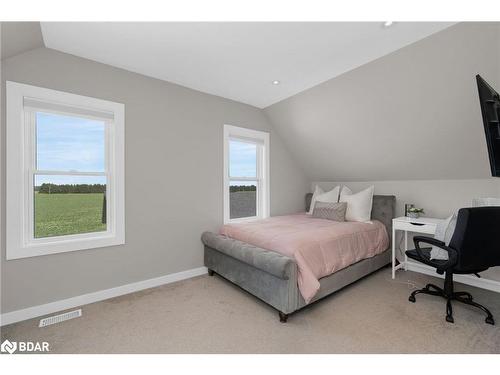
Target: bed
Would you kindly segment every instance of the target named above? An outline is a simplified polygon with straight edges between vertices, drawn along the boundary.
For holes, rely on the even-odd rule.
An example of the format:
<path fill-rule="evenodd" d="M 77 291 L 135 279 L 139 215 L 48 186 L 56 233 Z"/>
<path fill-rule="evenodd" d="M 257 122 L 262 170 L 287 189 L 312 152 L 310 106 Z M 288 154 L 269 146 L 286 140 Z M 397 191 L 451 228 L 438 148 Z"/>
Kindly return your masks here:
<path fill-rule="evenodd" d="M 305 299 L 303 284 L 299 289 L 299 283 L 303 278 L 303 265 L 292 257 L 221 234 L 210 232 L 205 232 L 201 235 L 204 246 L 204 262 L 210 276 L 217 274 L 240 287 L 278 310 L 280 321 L 285 323 L 289 315 L 374 272 L 387 265 L 391 262 L 390 239 L 395 208 L 395 196 L 373 195 L 372 220 L 378 224 L 384 227 L 387 237 L 383 248 L 378 251 L 376 255 L 372 255 L 318 279 L 319 283 L 317 290 L 313 295 L 306 295 Z M 307 213 L 311 200 L 312 194 L 307 194 L 305 198 Z"/>

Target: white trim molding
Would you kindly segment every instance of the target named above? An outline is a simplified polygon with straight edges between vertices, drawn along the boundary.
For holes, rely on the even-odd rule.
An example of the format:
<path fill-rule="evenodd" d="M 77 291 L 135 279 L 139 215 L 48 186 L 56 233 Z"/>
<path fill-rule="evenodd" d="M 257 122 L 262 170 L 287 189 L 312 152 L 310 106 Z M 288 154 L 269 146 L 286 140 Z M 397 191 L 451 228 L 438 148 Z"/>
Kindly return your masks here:
<path fill-rule="evenodd" d="M 26 308 L 10 312 L 4 313 L 0 315 L 0 326 L 6 325 L 30 319 L 89 304 L 147 289 L 203 275 L 207 273 L 207 267 L 201 267 L 159 277 L 145 280 L 120 286 L 65 299 L 41 305 Z"/>
<path fill-rule="evenodd" d="M 479 278 L 473 275 L 462 275 L 456 274 L 453 275 L 454 281 L 462 283 L 468 285 L 500 293 L 500 281 L 493 280 L 484 278 Z M 437 274 L 435 268 L 422 264 L 409 261 L 407 263 L 407 270 L 417 272 L 428 275 L 444 279 L 444 275 Z"/>
<path fill-rule="evenodd" d="M 125 244 L 125 227 L 124 146 L 125 108 L 123 104 L 15 82 L 6 81 L 6 135 L 7 139 L 6 166 L 6 260 L 80 250 Z M 39 175 L 89 176 L 102 176 L 106 178 L 106 231 L 86 233 L 36 238 L 34 228 L 34 190 L 35 178 Z M 104 171 L 79 171 L 65 170 L 61 171 L 45 170 L 38 170 L 36 159 L 36 117 L 38 112 L 97 119 L 104 123 L 105 165 Z"/>
<path fill-rule="evenodd" d="M 270 134 L 267 132 L 244 128 L 225 124 L 223 134 L 223 159 L 223 177 L 224 175 L 223 185 L 224 189 L 223 194 L 223 223 L 248 221 L 258 219 L 267 218 L 270 214 Z M 230 186 L 231 180 L 236 181 L 255 181 L 257 185 L 256 204 L 256 216 L 233 219 L 230 218 Z M 256 176 L 230 176 L 230 140 L 235 140 L 255 144 L 257 147 L 257 155 Z"/>

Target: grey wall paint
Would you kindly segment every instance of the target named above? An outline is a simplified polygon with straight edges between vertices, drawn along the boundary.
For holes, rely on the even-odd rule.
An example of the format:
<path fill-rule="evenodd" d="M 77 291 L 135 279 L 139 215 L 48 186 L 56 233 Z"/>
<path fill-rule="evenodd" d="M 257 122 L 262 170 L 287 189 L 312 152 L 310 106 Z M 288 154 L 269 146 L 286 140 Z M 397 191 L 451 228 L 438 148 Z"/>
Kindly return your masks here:
<path fill-rule="evenodd" d="M 223 147 L 223 123 L 271 132 L 271 211 L 273 215 L 303 210 L 303 196 L 309 188 L 309 183 L 261 111 L 253 107 L 192 90 L 44 48 L 40 48 L 2 61 L 2 94 L 5 94 L 5 79 L 124 103 L 126 114 L 126 245 L 9 261 L 5 261 L 5 240 L 2 234 L 1 273 L 2 294 L 1 311 L 6 312 L 198 267 L 203 265 L 200 236 L 203 230 L 217 230 L 223 220 L 223 173 L 222 169 Z M 2 137 L 2 192 L 5 186 L 5 137 Z M 2 101 L 2 135 L 5 134 L 5 101 Z M 6 200 L 2 194 L 2 208 Z M 3 223 L 6 212 L 2 212 Z"/>
<path fill-rule="evenodd" d="M 355 192 L 359 191 L 373 185 L 375 186 L 375 194 L 392 195 L 396 195 L 396 216 L 404 216 L 404 203 L 412 203 L 425 209 L 425 216 L 431 217 L 444 218 L 448 217 L 462 207 L 470 207 L 473 198 L 484 197 L 493 197 L 500 198 L 500 178 L 488 178 L 486 179 L 458 180 L 424 180 L 402 181 L 366 181 L 362 182 L 356 181 L 314 182 L 311 185 L 311 192 L 316 184 L 325 189 L 330 189 L 338 185 L 345 185 L 351 188 Z M 493 280 L 500 281 L 500 267 L 494 267 L 483 273 L 482 276 Z"/>
<path fill-rule="evenodd" d="M 2 59 L 5 59 L 36 48 L 44 47 L 44 43 L 40 25 L 40 22 L 1 22 L 0 28 L 1 28 L 1 51 L 0 55 Z"/>
<path fill-rule="evenodd" d="M 488 178 L 490 174 L 487 152 L 476 88 L 475 75 L 479 73 L 500 91 L 500 23 L 461 23 L 301 93 L 265 109 L 267 116 L 294 153 L 311 180 L 333 181 L 338 180 L 396 180 Z"/>

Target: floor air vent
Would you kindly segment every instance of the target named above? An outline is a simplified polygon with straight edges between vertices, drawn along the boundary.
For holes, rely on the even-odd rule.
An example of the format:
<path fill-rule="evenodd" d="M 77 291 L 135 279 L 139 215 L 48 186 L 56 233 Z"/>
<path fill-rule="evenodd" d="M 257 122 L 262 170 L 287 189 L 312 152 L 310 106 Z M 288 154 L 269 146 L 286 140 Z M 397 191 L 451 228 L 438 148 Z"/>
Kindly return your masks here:
<path fill-rule="evenodd" d="M 82 311 L 83 310 L 80 309 L 76 310 L 61 314 L 42 319 L 40 320 L 39 327 L 44 327 L 50 325 L 51 325 L 82 316 Z"/>

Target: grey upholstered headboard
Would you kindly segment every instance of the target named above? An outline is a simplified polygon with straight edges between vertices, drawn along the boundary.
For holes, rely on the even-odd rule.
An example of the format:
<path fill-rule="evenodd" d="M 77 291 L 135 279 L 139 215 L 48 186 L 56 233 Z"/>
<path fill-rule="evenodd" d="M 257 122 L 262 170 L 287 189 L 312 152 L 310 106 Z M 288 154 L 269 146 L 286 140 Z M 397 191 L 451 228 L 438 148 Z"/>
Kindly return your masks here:
<path fill-rule="evenodd" d="M 378 220 L 383 223 L 386 227 L 389 237 L 391 237 L 392 233 L 392 220 L 395 216 L 396 197 L 392 195 L 373 195 L 373 203 L 371 217 L 374 220 Z M 305 197 L 305 205 L 306 211 L 308 211 L 310 206 L 313 193 L 308 193 Z"/>

